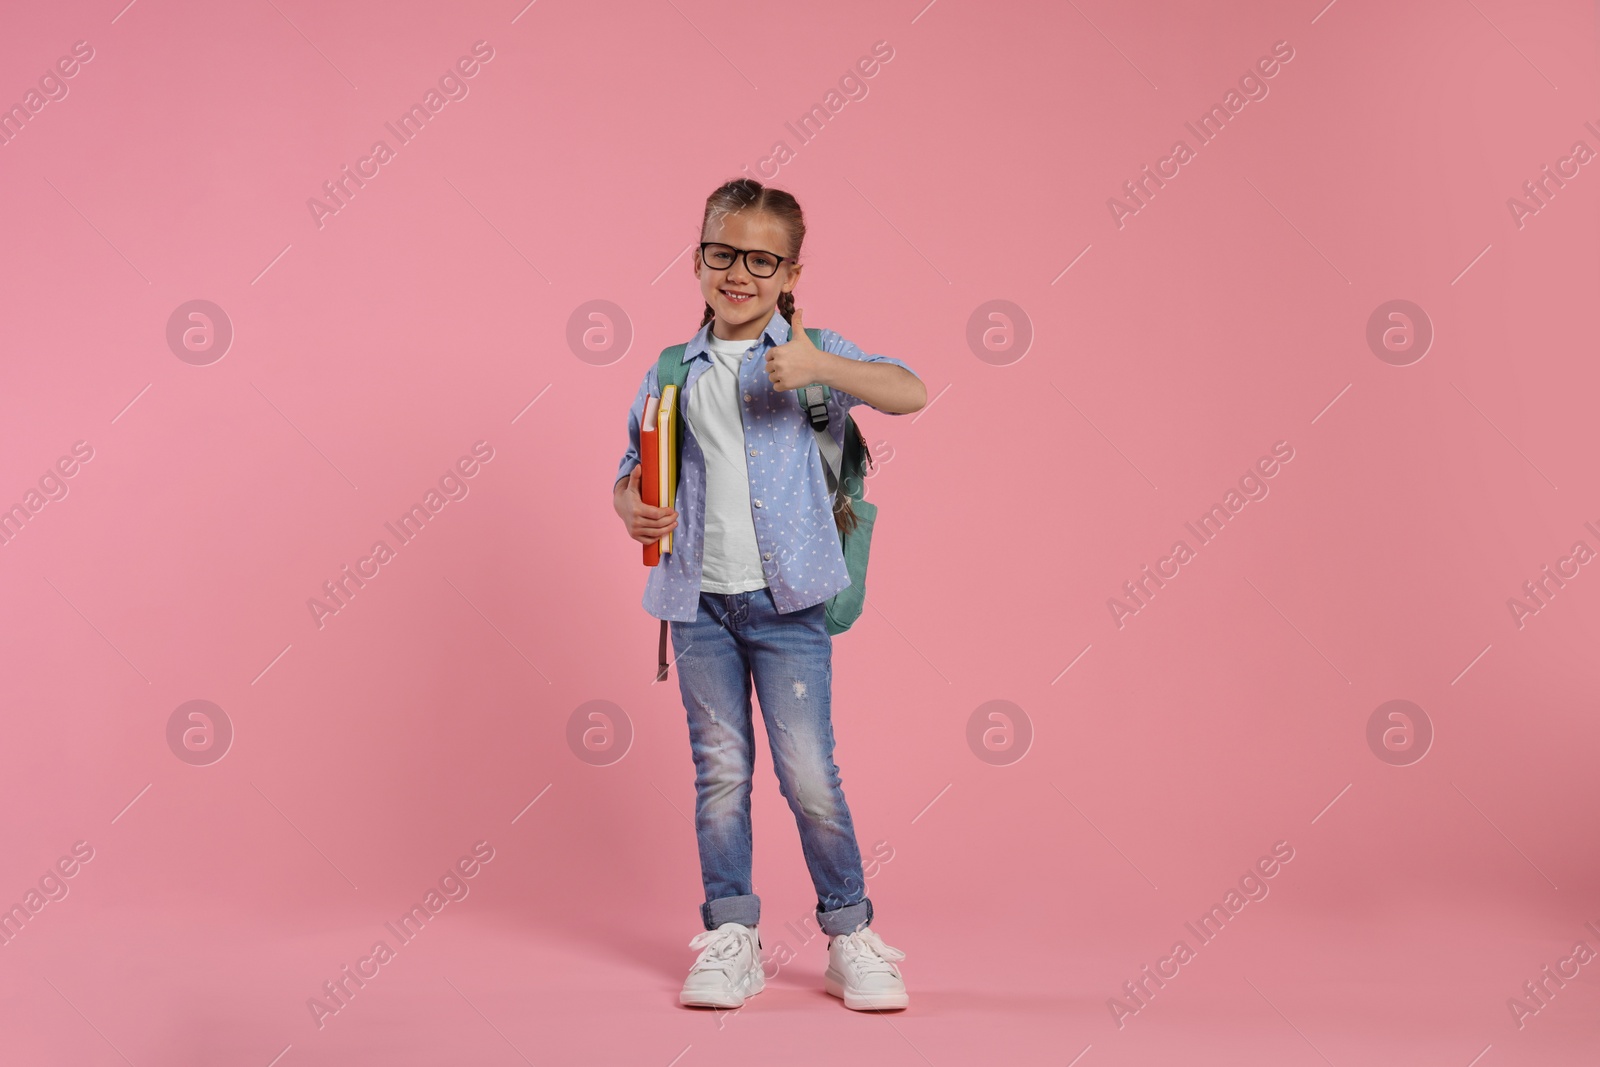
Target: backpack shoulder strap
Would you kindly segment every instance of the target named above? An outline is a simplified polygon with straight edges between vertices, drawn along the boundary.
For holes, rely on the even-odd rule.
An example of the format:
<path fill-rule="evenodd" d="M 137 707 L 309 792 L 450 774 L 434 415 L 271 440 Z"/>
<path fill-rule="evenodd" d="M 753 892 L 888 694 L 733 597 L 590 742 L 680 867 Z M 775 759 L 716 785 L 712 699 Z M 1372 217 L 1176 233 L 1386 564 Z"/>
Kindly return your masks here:
<path fill-rule="evenodd" d="M 799 388 L 801 404 L 808 416 L 814 430 L 818 431 L 818 438 L 820 442 L 829 423 L 828 411 L 826 405 L 830 392 L 828 386 L 818 383 Z M 821 332 L 818 328 L 806 328 L 806 332 L 813 345 L 820 349 L 822 345 Z"/>
<path fill-rule="evenodd" d="M 841 478 L 843 474 L 844 457 L 841 447 L 834 442 L 828 430 L 830 420 L 827 402 L 830 392 L 829 386 L 819 383 L 799 388 L 802 407 L 806 410 L 824 463 L 824 469 L 830 494 L 837 500 L 841 495 Z M 821 330 L 807 327 L 805 331 L 815 347 L 822 348 Z M 847 445 L 852 443 L 850 419 L 846 416 L 845 438 Z"/>
<path fill-rule="evenodd" d="M 658 392 L 667 385 L 677 386 L 677 399 L 674 410 L 681 416 L 683 409 L 681 402 L 683 389 L 686 381 L 688 364 L 682 360 L 688 344 L 679 344 L 665 349 L 660 355 L 658 361 Z M 675 469 L 681 471 L 682 463 L 682 452 L 685 428 L 680 416 L 678 430 L 675 436 L 677 457 Z"/>
<path fill-rule="evenodd" d="M 658 388 L 670 384 L 678 386 L 680 392 L 684 384 L 687 372 L 687 364 L 682 360 L 688 344 L 679 344 L 663 350 L 658 361 Z"/>

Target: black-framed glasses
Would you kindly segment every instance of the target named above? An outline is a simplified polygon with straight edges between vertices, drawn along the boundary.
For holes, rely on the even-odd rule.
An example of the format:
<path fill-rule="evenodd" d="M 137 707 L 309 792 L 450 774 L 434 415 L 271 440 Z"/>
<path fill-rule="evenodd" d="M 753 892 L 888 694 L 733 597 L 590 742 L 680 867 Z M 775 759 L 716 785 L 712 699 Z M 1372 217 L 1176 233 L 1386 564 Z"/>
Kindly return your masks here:
<path fill-rule="evenodd" d="M 746 270 L 754 276 L 764 278 L 773 276 L 782 262 L 792 257 L 781 256 L 762 250 L 748 250 L 714 242 L 701 242 L 700 253 L 706 266 L 713 269 L 728 270 L 742 255 Z"/>

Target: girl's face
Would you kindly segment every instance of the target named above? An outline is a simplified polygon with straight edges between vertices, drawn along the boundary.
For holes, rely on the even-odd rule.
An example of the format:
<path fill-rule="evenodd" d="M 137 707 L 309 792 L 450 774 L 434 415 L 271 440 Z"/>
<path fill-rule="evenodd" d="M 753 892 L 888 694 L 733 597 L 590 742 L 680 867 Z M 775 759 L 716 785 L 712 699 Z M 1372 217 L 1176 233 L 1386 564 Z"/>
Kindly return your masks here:
<path fill-rule="evenodd" d="M 786 258 L 771 277 L 760 277 L 748 271 L 745 256 L 738 256 L 730 267 L 723 269 L 708 267 L 697 249 L 693 266 L 705 300 L 714 310 L 713 332 L 719 339 L 734 340 L 758 338 L 770 319 L 781 293 L 793 291 L 802 269 Z M 786 232 L 776 219 L 766 213 L 747 211 L 713 218 L 706 228 L 702 239 L 743 249 L 764 251 L 786 257 L 791 254 L 790 242 Z"/>

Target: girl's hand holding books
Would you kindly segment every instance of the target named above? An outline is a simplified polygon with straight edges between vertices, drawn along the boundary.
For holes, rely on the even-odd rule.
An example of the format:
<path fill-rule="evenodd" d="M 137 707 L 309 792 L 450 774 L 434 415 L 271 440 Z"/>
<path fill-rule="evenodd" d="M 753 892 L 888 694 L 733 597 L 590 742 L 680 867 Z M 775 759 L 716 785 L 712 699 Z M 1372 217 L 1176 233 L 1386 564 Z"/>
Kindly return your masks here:
<path fill-rule="evenodd" d="M 678 513 L 675 508 L 664 508 L 646 504 L 640 494 L 642 466 L 634 466 L 625 484 L 619 482 L 614 493 L 614 507 L 623 521 L 631 538 L 645 545 L 654 544 L 667 532 L 676 528 Z"/>

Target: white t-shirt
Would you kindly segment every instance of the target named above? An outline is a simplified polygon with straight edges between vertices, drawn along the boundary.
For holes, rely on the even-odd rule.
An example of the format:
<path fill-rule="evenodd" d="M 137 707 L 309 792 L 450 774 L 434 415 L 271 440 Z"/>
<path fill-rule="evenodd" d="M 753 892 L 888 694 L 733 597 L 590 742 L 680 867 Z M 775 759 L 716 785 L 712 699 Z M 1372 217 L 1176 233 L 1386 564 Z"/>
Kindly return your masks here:
<path fill-rule="evenodd" d="M 707 338 L 714 364 L 701 373 L 687 399 L 685 418 L 705 457 L 706 496 L 701 591 L 725 594 L 757 590 L 767 586 L 757 543 L 751 505 L 738 370 L 746 352 L 758 339 L 723 340 L 710 333 Z"/>

